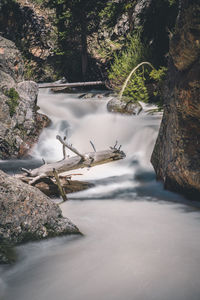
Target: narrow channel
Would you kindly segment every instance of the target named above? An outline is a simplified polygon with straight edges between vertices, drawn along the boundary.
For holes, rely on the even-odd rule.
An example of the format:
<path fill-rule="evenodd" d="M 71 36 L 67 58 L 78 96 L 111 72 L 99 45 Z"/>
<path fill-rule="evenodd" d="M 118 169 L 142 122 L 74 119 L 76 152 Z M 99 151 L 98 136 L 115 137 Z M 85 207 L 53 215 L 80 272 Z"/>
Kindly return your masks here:
<path fill-rule="evenodd" d="M 154 172 L 150 162 L 150 158 L 157 135 L 162 114 L 149 114 L 148 110 L 152 108 L 145 105 L 142 113 L 137 116 L 125 116 L 108 113 L 106 107 L 109 98 L 102 97 L 101 92 L 96 97 L 89 99 L 79 99 L 79 94 L 52 94 L 47 90 L 40 91 L 38 104 L 42 112 L 49 116 L 52 121 L 51 126 L 43 131 L 37 144 L 32 152 L 34 159 L 25 163 L 30 164 L 38 163 L 43 157 L 46 161 L 54 161 L 62 158 L 62 148 L 55 138 L 57 134 L 66 135 L 70 142 L 81 152 L 91 151 L 90 140 L 94 143 L 97 150 L 102 150 L 114 145 L 117 139 L 126 155 L 124 160 L 80 171 L 83 175 L 77 175 L 76 179 L 88 180 L 96 185 L 92 188 L 84 191 L 69 195 L 69 201 L 61 205 L 64 214 L 72 220 L 80 229 L 84 235 L 83 237 L 72 236 L 57 238 L 39 242 L 31 243 L 17 247 L 19 259 L 16 265 L 0 269 L 0 300 L 7 300 L 153 300 L 199 300 L 200 294 L 199 280 L 200 276 L 200 238 L 200 218 L 199 209 L 191 206 L 189 202 L 179 195 L 165 191 L 160 183 L 156 182 Z M 6 162 L 3 167 L 11 172 L 18 167 L 19 162 Z"/>

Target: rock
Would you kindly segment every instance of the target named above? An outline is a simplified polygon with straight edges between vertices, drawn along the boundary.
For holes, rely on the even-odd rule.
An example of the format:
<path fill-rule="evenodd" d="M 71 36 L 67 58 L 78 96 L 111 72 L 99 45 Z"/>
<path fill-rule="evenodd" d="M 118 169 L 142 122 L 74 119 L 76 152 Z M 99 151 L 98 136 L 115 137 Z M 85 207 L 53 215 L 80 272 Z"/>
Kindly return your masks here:
<path fill-rule="evenodd" d="M 2 243 L 1 241 L 0 250 L 0 264 L 7 264 L 12 263 L 16 261 L 17 257 L 16 253 L 13 247 L 13 246 L 8 243 L 4 242 Z"/>
<path fill-rule="evenodd" d="M 1 35 L 6 38 L 16 43 L 25 60 L 25 75 L 26 79 L 31 79 L 43 81 L 50 81 L 55 80 L 55 72 L 54 63 L 52 58 L 56 42 L 55 28 L 52 19 L 52 15 L 49 9 L 44 9 L 43 3 L 37 4 L 33 1 L 28 1 L 18 0 L 16 1 L 1 1 L 0 8 L 0 21 Z"/>
<path fill-rule="evenodd" d="M 107 108 L 109 112 L 125 114 L 132 115 L 137 115 L 141 112 L 142 108 L 142 106 L 137 102 L 132 102 L 131 100 L 127 100 L 126 98 L 126 102 L 123 97 L 122 100 L 121 100 L 117 98 L 114 98 L 110 100 L 107 105 Z"/>
<path fill-rule="evenodd" d="M 198 1 L 190 1 L 182 0 L 181 3 L 184 8 L 179 16 L 176 28 L 176 32 L 173 37 L 170 44 L 170 53 L 168 81 L 165 90 L 165 98 L 164 113 L 158 137 L 152 156 L 151 161 L 157 174 L 157 179 L 163 181 L 165 188 L 182 193 L 188 197 L 199 200 L 200 198 L 200 148 L 200 95 L 200 49 L 198 45 L 200 45 L 200 5 L 194 3 Z"/>
<path fill-rule="evenodd" d="M 94 184 L 87 182 L 75 180 L 68 180 L 60 178 L 61 184 L 66 194 L 72 193 L 84 190 L 90 188 L 94 186 Z M 45 178 L 46 179 L 42 179 L 36 182 L 35 186 L 39 189 L 45 194 L 49 197 L 59 197 L 60 195 L 60 193 L 57 184 L 55 184 L 52 180 Z"/>
<path fill-rule="evenodd" d="M 137 26 L 141 26 L 143 25 L 141 21 L 141 14 L 145 15 L 147 12 L 153 1 L 151 0 L 139 0 L 135 6 L 133 13 L 132 18 L 134 22 L 134 26 L 137 27 Z"/>
<path fill-rule="evenodd" d="M 0 172 L 0 212 L 1 210 L 0 219 L 0 237 L 1 245 L 6 244 L 6 248 L 10 245 L 14 245 L 31 240 L 35 240 L 66 234 L 76 234 L 80 233 L 78 228 L 68 219 L 63 217 L 61 210 L 58 205 L 52 202 L 49 198 L 36 188 L 28 185 L 16 178 L 8 175 L 1 171 Z M 6 260 L 4 248 L 3 250 L 1 246 L 0 251 L 0 262 L 4 262 Z"/>
<path fill-rule="evenodd" d="M 17 82 L 23 80 L 24 67 L 22 58 L 20 53 L 17 49 L 14 43 L 0 36 L 0 71 L 5 73 L 7 74 Z M 1 87 L 2 85 L 2 79 L 1 81 Z"/>
<path fill-rule="evenodd" d="M 37 103 L 38 87 L 36 83 L 32 81 L 23 81 L 23 62 L 20 53 L 12 42 L 4 38 L 0 37 L 0 159 L 20 157 L 27 154 L 30 149 L 37 140 L 40 132 L 44 126 L 48 125 L 50 121 L 47 117 L 37 113 Z"/>

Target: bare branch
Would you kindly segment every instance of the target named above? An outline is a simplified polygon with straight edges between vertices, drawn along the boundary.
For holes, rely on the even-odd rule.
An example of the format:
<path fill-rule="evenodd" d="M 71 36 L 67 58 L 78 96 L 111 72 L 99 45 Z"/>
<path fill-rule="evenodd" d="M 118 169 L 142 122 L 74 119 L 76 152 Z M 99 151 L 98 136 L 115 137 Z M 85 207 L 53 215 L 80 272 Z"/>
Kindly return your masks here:
<path fill-rule="evenodd" d="M 90 141 L 90 143 L 94 151 L 95 153 L 96 151 L 96 149 L 92 141 Z"/>
<path fill-rule="evenodd" d="M 30 185 L 32 185 L 37 181 L 42 178 L 45 178 L 46 176 L 46 174 L 44 173 L 41 174 L 35 177 L 30 181 L 29 182 Z"/>
<path fill-rule="evenodd" d="M 64 144 L 63 145 L 63 161 L 66 157 L 66 148 Z M 65 141 L 66 140 L 66 136 L 64 136 L 63 140 Z"/>
<path fill-rule="evenodd" d="M 66 142 L 58 135 L 55 137 L 67 148 L 73 152 L 84 160 L 85 160 L 85 156 L 82 154 L 76 149 L 71 145 Z"/>
<path fill-rule="evenodd" d="M 53 172 L 54 176 L 56 180 L 56 183 L 58 187 L 61 197 L 62 195 L 63 201 L 67 201 L 67 198 L 63 188 L 60 181 L 58 174 L 55 169 L 54 167 Z"/>
<path fill-rule="evenodd" d="M 21 170 L 28 174 L 30 177 L 31 173 L 28 169 L 22 168 L 21 169 Z"/>

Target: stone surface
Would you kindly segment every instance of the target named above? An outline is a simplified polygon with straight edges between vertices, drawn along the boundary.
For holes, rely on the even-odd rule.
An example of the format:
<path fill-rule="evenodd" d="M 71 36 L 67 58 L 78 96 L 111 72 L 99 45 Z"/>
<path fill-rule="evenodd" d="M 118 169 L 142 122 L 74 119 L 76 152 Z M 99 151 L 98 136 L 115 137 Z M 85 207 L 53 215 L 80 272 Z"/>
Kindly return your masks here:
<path fill-rule="evenodd" d="M 130 101 L 131 100 L 127 100 L 125 101 L 122 97 L 122 100 L 121 100 L 117 98 L 114 98 L 110 100 L 107 105 L 107 108 L 109 112 L 125 114 L 132 115 L 137 115 L 141 112 L 142 108 L 142 107 L 139 103 Z"/>
<path fill-rule="evenodd" d="M 17 49 L 14 43 L 0 36 L 0 69 L 1 73 L 3 72 L 7 74 L 17 82 L 21 81 L 23 78 L 23 74 L 24 70 L 23 61 L 20 53 Z M 1 85 L 2 87 L 2 79 L 5 79 L 3 78 L 5 77 L 1 78 Z M 6 84 L 6 77 L 5 80 L 3 80 Z"/>
<path fill-rule="evenodd" d="M 37 140 L 42 128 L 50 122 L 48 118 L 37 113 L 37 101 L 38 87 L 36 83 L 32 81 L 23 81 L 23 61 L 20 53 L 15 46 L 14 43 L 4 38 L 0 37 L 0 159 L 3 159 L 13 157 L 20 157 L 27 154 L 29 150 Z"/>
<path fill-rule="evenodd" d="M 0 6 L 0 21 L 1 35 L 15 43 L 25 59 L 25 78 L 43 81 L 51 81 L 56 78 L 52 60 L 53 52 L 57 38 L 55 28 L 53 25 L 52 15 L 53 11 L 49 10 L 48 7 L 44 8 L 42 1 L 35 1 L 18 0 L 14 1 L 4 1 Z"/>
<path fill-rule="evenodd" d="M 8 175 L 1 171 L 0 172 L 0 212 L 1 210 L 0 219 L 0 241 L 1 245 L 6 244 L 8 246 L 31 240 L 36 240 L 64 234 L 75 234 L 80 233 L 78 229 L 69 219 L 62 217 L 62 212 L 58 205 L 52 202 L 49 198 L 36 188 L 28 185 L 15 178 Z M 5 251 L 0 247 L 0 262 L 4 262 L 5 258 Z"/>
<path fill-rule="evenodd" d="M 183 0 L 181 3 L 183 8 L 179 15 L 175 33 L 170 44 L 170 55 L 168 81 L 165 92 L 165 102 L 164 113 L 158 137 L 152 156 L 151 160 L 156 172 L 158 179 L 163 181 L 166 188 L 175 191 L 182 193 L 191 198 L 200 200 L 200 61 L 200 5 L 195 1 L 187 1 Z"/>
<path fill-rule="evenodd" d="M 93 184 L 86 182 L 82 181 L 74 180 L 69 179 L 68 181 L 64 178 L 60 178 L 61 184 L 66 194 L 72 193 L 84 190 L 94 186 Z M 34 186 L 41 190 L 41 191 L 49 197 L 59 197 L 60 195 L 60 193 L 57 184 L 56 184 L 51 180 L 47 178 L 39 180 Z"/>

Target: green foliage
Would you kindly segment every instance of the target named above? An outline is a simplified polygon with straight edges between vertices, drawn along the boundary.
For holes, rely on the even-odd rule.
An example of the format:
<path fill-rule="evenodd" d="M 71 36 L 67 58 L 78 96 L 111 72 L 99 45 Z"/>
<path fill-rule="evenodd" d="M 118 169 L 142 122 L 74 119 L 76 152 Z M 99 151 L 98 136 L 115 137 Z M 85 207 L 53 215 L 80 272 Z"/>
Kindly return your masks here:
<path fill-rule="evenodd" d="M 167 68 L 163 66 L 161 67 L 157 70 L 158 69 L 153 69 L 150 73 L 149 75 L 151 79 L 156 80 L 154 81 L 160 82 L 164 80 L 166 76 Z"/>
<path fill-rule="evenodd" d="M 123 14 L 127 14 L 132 16 L 133 11 L 136 4 L 137 4 L 137 0 L 128 0 L 118 1 L 110 0 L 112 1 L 108 1 L 104 8 L 100 13 L 100 17 L 104 20 L 104 22 L 108 27 L 112 27 L 115 26 L 118 20 Z"/>
<path fill-rule="evenodd" d="M 46 0 L 32 0 L 32 2 L 37 4 L 42 5 L 46 3 Z"/>
<path fill-rule="evenodd" d="M 105 4 L 108 0 L 62 0 L 47 0 L 47 6 L 55 10 L 55 24 L 57 28 L 58 36 L 58 40 L 56 54 L 59 55 L 60 63 L 60 67 L 64 72 L 67 78 L 72 76 L 70 75 L 74 73 L 75 66 L 74 65 L 74 60 L 76 60 L 75 64 L 78 65 L 75 72 L 79 77 L 82 73 L 82 78 L 79 78 L 84 80 L 89 67 L 88 60 L 88 37 L 92 34 L 98 30 L 101 19 L 99 15 L 101 11 L 105 6 Z"/>
<path fill-rule="evenodd" d="M 34 70 L 32 65 L 28 63 L 27 63 L 25 67 L 24 76 L 26 80 L 31 80 L 32 79 L 33 81 L 34 75 Z"/>
<path fill-rule="evenodd" d="M 18 107 L 20 97 L 19 96 L 18 92 L 13 88 L 11 88 L 3 93 L 5 93 L 5 94 L 9 99 L 8 98 L 7 103 L 9 107 L 10 116 L 12 117 L 14 114 L 16 110 L 17 105 Z"/>
<path fill-rule="evenodd" d="M 134 100 L 135 101 L 139 101 L 148 102 L 148 100 L 149 98 L 147 89 L 145 85 L 145 77 L 143 76 L 143 72 L 141 72 L 137 71 L 130 80 L 130 82 L 127 86 L 124 92 L 124 96 L 126 96 Z"/>
<path fill-rule="evenodd" d="M 126 49 L 122 51 L 119 55 L 115 55 L 114 62 L 112 65 L 108 76 L 112 87 L 118 92 L 120 91 L 123 84 L 126 79 L 133 68 L 143 61 L 146 60 L 149 55 L 148 48 L 141 42 L 140 37 L 140 31 L 134 35 L 129 37 L 129 40 L 127 44 Z M 137 70 L 132 77 L 128 83 L 126 89 L 125 87 L 124 95 L 136 101 L 148 101 L 148 95 L 147 90 L 145 84 L 146 79 L 145 78 L 148 72 L 146 68 L 141 71 Z"/>
<path fill-rule="evenodd" d="M 177 0 L 167 0 L 169 1 L 169 5 L 172 6 L 176 4 L 177 4 Z"/>
<path fill-rule="evenodd" d="M 155 69 L 150 72 L 149 77 L 153 84 L 154 88 L 153 94 L 154 102 L 156 102 L 159 108 L 162 109 L 163 105 L 163 88 L 164 82 L 166 78 L 167 72 L 167 68 L 163 66 L 156 70 L 157 69 Z"/>

